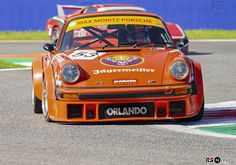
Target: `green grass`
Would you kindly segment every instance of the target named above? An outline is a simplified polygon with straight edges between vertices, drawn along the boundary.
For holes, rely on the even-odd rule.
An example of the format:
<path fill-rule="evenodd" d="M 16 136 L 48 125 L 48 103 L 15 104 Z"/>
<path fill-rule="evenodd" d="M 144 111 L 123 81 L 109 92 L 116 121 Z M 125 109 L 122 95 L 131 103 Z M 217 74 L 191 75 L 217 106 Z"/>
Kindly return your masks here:
<path fill-rule="evenodd" d="M 17 63 L 31 62 L 32 62 L 32 59 L 22 58 L 11 58 L 1 59 L 1 55 L 0 58 L 3 63 L 4 62 Z"/>
<path fill-rule="evenodd" d="M 1 61 L 0 59 L 0 69 L 4 69 L 13 68 L 26 68 L 26 66 L 16 64 L 9 62 Z"/>
<path fill-rule="evenodd" d="M 186 33 L 189 39 L 236 39 L 236 30 L 186 30 Z"/>
<path fill-rule="evenodd" d="M 9 31 L 3 32 L 4 31 L 0 32 L 0 40 L 48 40 L 48 37 L 46 32 L 42 31 L 33 31 L 17 32 L 13 32 Z"/>
<path fill-rule="evenodd" d="M 236 125 L 226 125 L 224 126 L 220 126 L 204 127 L 200 127 L 199 129 L 206 131 L 214 132 L 219 133 L 225 134 L 236 135 Z"/>
<path fill-rule="evenodd" d="M 187 35 L 189 39 L 236 39 L 236 30 L 186 30 Z M 10 32 L 0 32 L 0 40 L 48 40 L 48 37 L 46 32 L 42 31 L 34 31 L 16 32 L 12 32 L 8 31 Z"/>

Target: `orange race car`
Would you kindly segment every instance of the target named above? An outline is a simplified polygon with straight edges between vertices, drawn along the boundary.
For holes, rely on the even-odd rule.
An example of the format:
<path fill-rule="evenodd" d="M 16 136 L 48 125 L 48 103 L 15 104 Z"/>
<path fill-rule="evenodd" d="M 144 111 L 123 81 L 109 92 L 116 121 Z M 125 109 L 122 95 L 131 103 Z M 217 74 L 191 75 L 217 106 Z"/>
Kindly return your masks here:
<path fill-rule="evenodd" d="M 67 16 L 58 40 L 54 43 L 46 43 L 44 47 L 49 53 L 43 57 L 33 61 L 32 68 L 32 75 L 33 87 L 32 92 L 34 113 L 42 113 L 47 121 L 80 122 L 123 121 L 136 120 L 153 120 L 174 119 L 196 121 L 202 119 L 204 108 L 204 98 L 202 76 L 200 64 L 183 55 L 183 53 L 175 49 L 173 42 L 163 20 L 157 15 L 144 11 L 106 11 L 102 12 L 78 14 Z"/>

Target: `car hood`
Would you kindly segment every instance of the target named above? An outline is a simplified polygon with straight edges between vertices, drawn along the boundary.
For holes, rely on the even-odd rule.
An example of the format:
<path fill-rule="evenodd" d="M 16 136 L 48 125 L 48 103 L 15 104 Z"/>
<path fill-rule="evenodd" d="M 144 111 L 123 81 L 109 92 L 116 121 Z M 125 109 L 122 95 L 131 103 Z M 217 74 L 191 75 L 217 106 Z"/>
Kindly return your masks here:
<path fill-rule="evenodd" d="M 168 57 L 171 53 L 170 49 L 162 48 L 151 48 L 139 49 L 135 49 L 119 50 L 101 50 L 97 51 L 91 50 L 80 50 L 68 53 L 67 56 L 69 59 L 78 65 L 89 78 L 86 79 L 75 84 L 68 84 L 64 83 L 63 86 L 84 87 L 107 87 L 130 86 L 144 86 L 161 85 L 162 83 L 163 74 L 165 71 L 166 62 Z"/>

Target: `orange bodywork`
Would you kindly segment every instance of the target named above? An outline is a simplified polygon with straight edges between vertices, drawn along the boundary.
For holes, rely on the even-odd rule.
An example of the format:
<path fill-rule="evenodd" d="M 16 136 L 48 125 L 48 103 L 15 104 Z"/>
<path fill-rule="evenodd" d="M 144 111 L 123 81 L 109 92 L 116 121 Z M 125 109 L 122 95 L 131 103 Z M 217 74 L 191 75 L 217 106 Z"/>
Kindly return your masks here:
<path fill-rule="evenodd" d="M 81 59 L 75 54 L 78 52 L 72 50 L 61 52 L 58 46 L 55 51 L 33 61 L 32 68 L 32 74 L 34 95 L 40 100 L 42 100 L 42 91 L 43 81 L 46 81 L 46 87 L 48 110 L 48 115 L 50 119 L 54 121 L 73 122 L 91 122 L 114 121 L 141 120 L 154 120 L 173 119 L 188 118 L 197 115 L 200 111 L 203 104 L 203 87 L 201 69 L 199 63 L 188 58 L 179 51 L 172 48 L 164 47 L 143 47 L 129 48 L 125 47 L 107 48 L 105 50 L 97 49 L 98 54 L 90 59 Z M 80 68 L 81 76 L 76 83 L 66 83 L 61 75 L 62 68 L 67 64 L 75 64 Z M 186 78 L 182 80 L 178 80 L 173 77 L 170 72 L 170 66 L 177 60 L 183 61 L 188 65 L 189 72 Z M 100 15 L 125 14 L 151 16 L 158 16 L 145 12 L 134 12 L 136 11 L 124 12 L 120 11 L 118 12 L 108 12 L 100 13 Z M 81 14 L 78 16 L 72 16 L 67 18 L 68 22 L 76 18 L 93 16 L 90 14 Z M 126 58 L 129 60 L 127 65 L 117 65 L 115 62 Z M 66 25 L 62 30 L 61 34 L 65 33 Z M 58 43 L 60 45 L 63 37 L 60 37 Z M 194 77 L 193 81 L 189 80 Z"/>

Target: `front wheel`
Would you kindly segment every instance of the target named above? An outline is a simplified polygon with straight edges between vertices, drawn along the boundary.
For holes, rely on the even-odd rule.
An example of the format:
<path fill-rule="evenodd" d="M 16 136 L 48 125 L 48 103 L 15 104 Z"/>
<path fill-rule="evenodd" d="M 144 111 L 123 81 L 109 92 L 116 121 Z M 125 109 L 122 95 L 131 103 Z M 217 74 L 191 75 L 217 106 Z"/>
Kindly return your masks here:
<path fill-rule="evenodd" d="M 48 106 L 47 93 L 46 86 L 46 82 L 44 79 L 43 83 L 42 96 L 42 109 L 43 115 L 46 121 L 48 122 L 52 121 L 51 120 L 48 114 Z"/>
<path fill-rule="evenodd" d="M 34 86 L 32 86 L 32 104 L 34 113 L 40 114 L 41 112 L 42 114 L 42 104 L 41 100 L 36 97 L 34 91 Z"/>
<path fill-rule="evenodd" d="M 32 100 L 33 102 L 33 109 L 34 113 L 41 114 L 42 112 L 42 104 L 41 100 L 40 100 L 34 95 L 32 99 L 34 100 Z"/>

